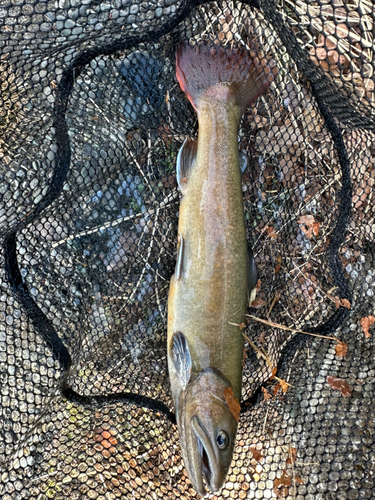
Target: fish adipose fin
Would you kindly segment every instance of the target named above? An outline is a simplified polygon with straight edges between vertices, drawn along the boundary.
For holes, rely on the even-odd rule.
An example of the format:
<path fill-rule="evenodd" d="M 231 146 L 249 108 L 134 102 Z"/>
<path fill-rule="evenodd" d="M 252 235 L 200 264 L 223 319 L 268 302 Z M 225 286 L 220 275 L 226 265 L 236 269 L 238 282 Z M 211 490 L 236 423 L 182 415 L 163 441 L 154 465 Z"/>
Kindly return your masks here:
<path fill-rule="evenodd" d="M 176 75 L 181 88 L 186 94 L 195 109 L 199 109 L 199 100 L 204 97 L 220 100 L 234 98 L 236 104 L 240 106 L 242 112 L 262 95 L 274 79 L 277 69 L 274 60 L 260 59 L 254 50 L 249 51 L 244 48 L 238 49 L 231 49 L 227 47 L 210 46 L 201 44 L 193 47 L 186 43 L 179 46 L 176 52 Z"/>
<path fill-rule="evenodd" d="M 197 149 L 198 141 L 188 138 L 184 142 L 179 151 L 177 158 L 177 180 L 180 191 L 182 193 L 187 183 L 196 158 Z"/>
<path fill-rule="evenodd" d="M 183 390 L 185 390 L 189 382 L 191 373 L 192 363 L 190 352 L 187 340 L 183 333 L 179 332 L 174 332 L 172 340 L 172 359 L 174 367 L 177 373 Z"/>

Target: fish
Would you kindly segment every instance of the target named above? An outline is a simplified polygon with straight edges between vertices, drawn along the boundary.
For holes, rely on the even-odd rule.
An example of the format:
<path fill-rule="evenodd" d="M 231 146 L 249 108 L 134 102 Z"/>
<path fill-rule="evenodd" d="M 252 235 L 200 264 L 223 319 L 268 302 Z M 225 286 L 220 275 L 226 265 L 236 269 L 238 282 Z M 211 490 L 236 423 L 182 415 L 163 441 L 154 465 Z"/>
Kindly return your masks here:
<path fill-rule="evenodd" d="M 257 271 L 252 251 L 247 242 L 243 203 L 241 161 L 238 145 L 238 131 L 241 118 L 246 108 L 265 92 L 274 78 L 274 60 L 260 60 L 253 51 L 198 44 L 194 47 L 186 43 L 178 47 L 176 53 L 176 75 L 180 86 L 190 101 L 198 117 L 198 140 L 187 138 L 180 149 L 177 159 L 177 181 L 181 196 L 179 210 L 177 256 L 176 268 L 170 282 L 168 298 L 167 341 L 168 369 L 183 462 L 190 480 L 196 492 L 202 495 L 220 490 L 224 483 L 231 464 L 240 411 L 244 339 L 238 326 L 244 321 L 250 293 L 257 283 Z"/>

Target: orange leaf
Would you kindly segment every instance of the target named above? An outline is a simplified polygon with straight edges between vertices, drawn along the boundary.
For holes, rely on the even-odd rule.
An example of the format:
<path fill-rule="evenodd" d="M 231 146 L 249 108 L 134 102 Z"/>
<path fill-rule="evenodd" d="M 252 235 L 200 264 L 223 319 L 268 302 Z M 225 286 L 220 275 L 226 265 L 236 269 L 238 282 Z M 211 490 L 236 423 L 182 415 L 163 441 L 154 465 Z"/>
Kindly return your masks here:
<path fill-rule="evenodd" d="M 250 451 L 252 452 L 253 457 L 256 461 L 260 463 L 260 461 L 264 459 L 264 457 L 261 452 L 262 451 L 258 450 L 254 447 L 250 447 Z"/>
<path fill-rule="evenodd" d="M 336 390 L 340 390 L 341 394 L 345 397 L 350 397 L 352 392 L 348 384 L 345 380 L 335 377 L 331 376 L 327 376 L 327 381 L 330 386 L 334 389 Z"/>
<path fill-rule="evenodd" d="M 261 388 L 264 395 L 265 402 L 266 401 L 267 401 L 271 399 L 271 395 L 270 394 L 266 388 L 263 387 Z"/>
<path fill-rule="evenodd" d="M 316 221 L 312 215 L 305 215 L 300 218 L 297 222 L 300 226 L 301 231 L 305 234 L 308 239 L 312 238 L 312 235 L 317 236 L 319 232 L 320 223 Z"/>
<path fill-rule="evenodd" d="M 276 494 L 279 498 L 280 490 L 285 488 L 286 490 L 291 484 L 292 478 L 293 477 L 288 475 L 286 469 L 285 469 L 282 474 L 281 478 L 276 478 L 273 482 L 273 489 Z"/>
<path fill-rule="evenodd" d="M 296 461 L 297 457 L 297 449 L 291 446 L 289 456 L 286 462 L 288 464 Z"/>
<path fill-rule="evenodd" d="M 340 298 L 336 296 L 332 298 L 330 295 L 330 298 L 335 301 L 336 308 L 338 308 L 341 306 L 346 308 L 349 309 L 351 308 L 351 306 L 350 302 L 346 299 L 340 299 Z"/>
<path fill-rule="evenodd" d="M 271 376 L 269 380 L 273 380 L 277 372 L 277 367 L 273 367 L 272 370 Z"/>
<path fill-rule="evenodd" d="M 348 309 L 352 308 L 351 307 L 351 306 L 350 302 L 346 299 L 341 299 L 340 304 L 342 306 Z"/>
<path fill-rule="evenodd" d="M 261 287 L 261 281 L 259 278 L 258 280 L 255 288 L 259 291 L 259 290 Z"/>
<path fill-rule="evenodd" d="M 345 357 L 347 353 L 348 347 L 347 343 L 339 341 L 336 345 L 335 347 L 335 351 L 336 355 L 341 357 Z"/>
<path fill-rule="evenodd" d="M 259 308 L 263 307 L 266 303 L 266 302 L 259 297 L 257 298 L 251 302 L 250 307 Z"/>
<path fill-rule="evenodd" d="M 275 274 L 278 273 L 281 267 L 280 263 L 279 265 L 278 263 L 275 268 Z"/>
<path fill-rule="evenodd" d="M 239 402 L 235 396 L 231 387 L 227 387 L 229 388 L 224 389 L 224 396 L 227 404 L 230 410 L 230 411 L 237 422 L 239 421 L 241 406 Z"/>
<path fill-rule="evenodd" d="M 363 317 L 361 320 L 361 325 L 364 331 L 365 337 L 366 338 L 370 338 L 371 336 L 370 332 L 369 334 L 369 329 L 371 326 L 375 321 L 375 317 L 373 316 L 369 316 L 367 317 Z"/>
<path fill-rule="evenodd" d="M 271 226 L 266 226 L 266 233 L 269 238 L 276 238 L 277 236 L 277 235 L 273 227 Z"/>
<path fill-rule="evenodd" d="M 280 378 L 279 382 L 282 389 L 285 395 L 286 391 L 287 393 L 288 387 L 289 386 L 287 382 L 281 379 Z"/>
<path fill-rule="evenodd" d="M 244 329 L 245 327 L 246 329 L 246 324 L 243 322 L 238 325 L 240 330 Z"/>
<path fill-rule="evenodd" d="M 281 385 L 279 382 L 275 387 L 273 393 L 274 397 L 275 396 L 281 387 Z"/>

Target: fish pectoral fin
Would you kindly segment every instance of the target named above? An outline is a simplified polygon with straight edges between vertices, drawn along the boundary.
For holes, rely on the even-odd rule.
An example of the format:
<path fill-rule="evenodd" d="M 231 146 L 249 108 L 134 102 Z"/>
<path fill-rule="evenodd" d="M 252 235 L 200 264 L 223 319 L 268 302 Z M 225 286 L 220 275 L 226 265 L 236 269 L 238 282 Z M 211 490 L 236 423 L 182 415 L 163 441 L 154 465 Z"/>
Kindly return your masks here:
<path fill-rule="evenodd" d="M 257 284 L 258 276 L 257 266 L 256 265 L 252 249 L 248 246 L 248 271 L 247 282 L 248 288 L 248 303 L 251 304 L 251 303 L 255 298 L 255 293 L 253 293 Z"/>
<path fill-rule="evenodd" d="M 185 336 L 182 332 L 174 332 L 172 339 L 172 359 L 174 367 L 177 373 L 181 383 L 183 390 L 186 388 L 189 382 L 191 374 L 192 362 L 189 348 L 187 340 Z"/>
<path fill-rule="evenodd" d="M 196 158 L 197 148 L 198 141 L 188 138 L 186 138 L 184 142 L 179 151 L 177 158 L 177 180 L 180 191 L 183 192 L 184 187 L 186 187 L 188 180 Z"/>

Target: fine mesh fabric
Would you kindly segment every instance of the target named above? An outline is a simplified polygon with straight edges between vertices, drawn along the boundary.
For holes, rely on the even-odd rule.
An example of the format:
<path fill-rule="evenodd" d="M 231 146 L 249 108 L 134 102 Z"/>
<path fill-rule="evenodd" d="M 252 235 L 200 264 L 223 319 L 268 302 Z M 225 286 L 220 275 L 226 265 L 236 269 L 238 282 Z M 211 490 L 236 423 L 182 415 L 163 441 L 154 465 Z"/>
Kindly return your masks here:
<path fill-rule="evenodd" d="M 232 466 L 223 489 L 209 499 L 375 499 L 375 391 L 374 319 L 375 264 L 375 184 L 374 9 L 372 0 L 250 0 L 246 2 L 95 0 L 3 0 L 0 5 L 0 231 L 1 242 L 0 343 L 0 499 L 5 500 L 34 499 L 40 500 L 187 499 L 199 497 L 192 488 L 182 462 L 167 369 L 166 346 L 166 309 L 169 281 L 175 268 L 179 198 L 176 181 L 176 156 L 185 138 L 198 136 L 196 114 L 175 79 L 175 50 L 181 42 L 251 48 L 262 57 L 274 60 L 279 71 L 266 93 L 244 113 L 239 132 L 239 149 L 248 155 L 248 165 L 243 177 L 243 196 L 248 240 L 254 251 L 260 282 L 256 300 L 248 310 L 243 378 L 242 408 Z"/>

